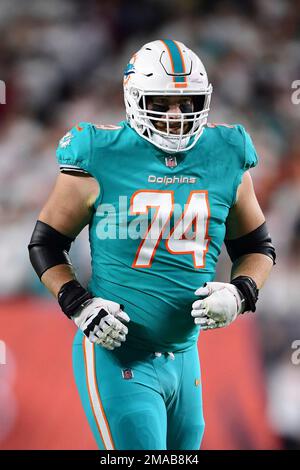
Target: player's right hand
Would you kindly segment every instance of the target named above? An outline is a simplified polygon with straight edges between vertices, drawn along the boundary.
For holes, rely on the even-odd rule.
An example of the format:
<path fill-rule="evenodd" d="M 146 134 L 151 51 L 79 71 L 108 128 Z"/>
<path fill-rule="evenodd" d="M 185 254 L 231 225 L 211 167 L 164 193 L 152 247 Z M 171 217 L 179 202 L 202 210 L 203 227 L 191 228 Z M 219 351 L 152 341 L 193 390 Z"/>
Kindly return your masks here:
<path fill-rule="evenodd" d="M 120 347 L 122 343 L 126 340 L 126 336 L 128 332 L 128 327 L 123 323 L 128 323 L 130 320 L 129 316 L 122 310 L 122 306 L 115 302 L 95 297 L 85 302 L 82 307 L 72 318 L 78 328 L 80 328 L 90 341 L 100 345 L 107 349 L 112 350 L 117 347 Z"/>

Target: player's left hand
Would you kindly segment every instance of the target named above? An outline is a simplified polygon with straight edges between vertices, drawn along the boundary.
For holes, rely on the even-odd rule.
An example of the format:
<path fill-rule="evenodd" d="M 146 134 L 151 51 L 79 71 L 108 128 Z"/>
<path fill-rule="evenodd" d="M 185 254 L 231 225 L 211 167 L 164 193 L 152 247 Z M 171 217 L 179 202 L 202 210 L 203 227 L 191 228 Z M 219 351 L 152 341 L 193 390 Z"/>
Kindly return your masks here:
<path fill-rule="evenodd" d="M 208 282 L 202 287 L 196 290 L 195 294 L 203 298 L 194 302 L 192 306 L 193 309 L 191 314 L 194 318 L 194 323 L 201 326 L 203 330 L 218 328 L 227 326 L 235 320 L 239 314 L 243 311 L 242 300 L 241 296 L 237 288 L 233 284 L 217 282 Z"/>

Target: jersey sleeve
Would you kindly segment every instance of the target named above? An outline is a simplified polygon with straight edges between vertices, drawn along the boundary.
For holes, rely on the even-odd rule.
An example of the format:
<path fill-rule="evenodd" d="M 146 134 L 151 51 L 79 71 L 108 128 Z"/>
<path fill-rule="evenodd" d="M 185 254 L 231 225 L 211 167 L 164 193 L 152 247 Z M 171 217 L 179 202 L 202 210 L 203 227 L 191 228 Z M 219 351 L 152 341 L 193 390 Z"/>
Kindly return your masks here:
<path fill-rule="evenodd" d="M 256 166 L 258 162 L 258 157 L 254 145 L 250 136 L 243 126 L 238 126 L 239 130 L 242 134 L 244 141 L 244 170 L 246 171 L 250 169 L 251 168 Z"/>
<path fill-rule="evenodd" d="M 57 159 L 61 172 L 79 172 L 88 174 L 92 174 L 92 137 L 91 124 L 87 123 L 79 123 L 64 135 L 59 142 L 56 153 Z"/>
<path fill-rule="evenodd" d="M 237 149 L 239 161 L 239 167 L 235 181 L 232 205 L 234 205 L 236 201 L 238 187 L 241 183 L 244 173 L 250 169 L 256 166 L 258 162 L 258 156 L 250 135 L 248 133 L 242 125 L 235 125 L 237 132 L 238 130 L 238 135 L 235 142 Z"/>

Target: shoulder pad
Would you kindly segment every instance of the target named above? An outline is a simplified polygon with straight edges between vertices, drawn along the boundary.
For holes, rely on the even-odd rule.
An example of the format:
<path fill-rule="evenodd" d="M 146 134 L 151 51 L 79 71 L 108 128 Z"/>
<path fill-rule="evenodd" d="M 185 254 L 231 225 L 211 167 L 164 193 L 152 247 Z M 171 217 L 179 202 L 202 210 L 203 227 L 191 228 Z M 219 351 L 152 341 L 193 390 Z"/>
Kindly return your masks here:
<path fill-rule="evenodd" d="M 256 166 L 258 161 L 258 157 L 254 146 L 252 140 L 250 136 L 242 125 L 238 124 L 226 124 L 222 123 L 218 124 L 212 123 L 208 123 L 207 126 L 209 128 L 214 128 L 218 129 L 219 135 L 230 145 L 235 147 L 236 151 L 240 157 L 241 167 L 245 171 L 252 167 Z"/>

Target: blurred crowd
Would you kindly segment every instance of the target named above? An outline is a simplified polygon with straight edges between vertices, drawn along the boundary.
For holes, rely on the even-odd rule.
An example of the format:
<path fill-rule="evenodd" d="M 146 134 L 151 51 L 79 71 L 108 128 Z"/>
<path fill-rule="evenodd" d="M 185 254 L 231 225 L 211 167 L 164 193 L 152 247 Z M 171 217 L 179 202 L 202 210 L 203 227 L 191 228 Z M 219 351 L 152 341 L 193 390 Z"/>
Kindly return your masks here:
<path fill-rule="evenodd" d="M 300 447 L 300 367 L 291 362 L 291 343 L 300 337 L 300 317 L 298 309 L 300 276 L 300 105 L 293 98 L 293 82 L 300 78 L 300 0 L 248 0 L 242 1 L 180 0 L 123 0 L 53 0 L 46 2 L 39 0 L 2 0 L 0 8 L 0 79 L 6 83 L 6 104 L 0 104 L 0 260 L 0 296 L 5 297 L 29 292 L 46 295 L 28 263 L 27 246 L 36 218 L 52 187 L 58 171 L 54 153 L 58 140 L 78 121 L 88 121 L 106 124 L 115 123 L 125 118 L 122 85 L 122 72 L 131 55 L 146 42 L 159 38 L 175 38 L 185 43 L 202 58 L 214 89 L 209 121 L 216 122 L 242 123 L 251 134 L 260 157 L 260 164 L 252 172 L 258 199 L 266 215 L 271 234 L 277 250 L 277 265 L 261 294 L 257 316 L 261 337 L 268 388 L 269 415 L 273 428 L 284 440 L 286 447 Z M 89 251 L 85 233 L 75 243 L 72 254 L 81 278 L 86 279 L 89 272 Z M 225 253 L 221 260 L 218 276 L 228 280 L 230 269 Z"/>

